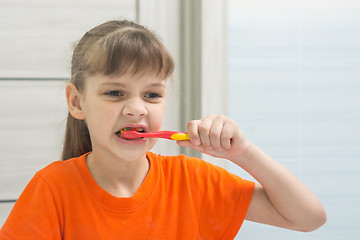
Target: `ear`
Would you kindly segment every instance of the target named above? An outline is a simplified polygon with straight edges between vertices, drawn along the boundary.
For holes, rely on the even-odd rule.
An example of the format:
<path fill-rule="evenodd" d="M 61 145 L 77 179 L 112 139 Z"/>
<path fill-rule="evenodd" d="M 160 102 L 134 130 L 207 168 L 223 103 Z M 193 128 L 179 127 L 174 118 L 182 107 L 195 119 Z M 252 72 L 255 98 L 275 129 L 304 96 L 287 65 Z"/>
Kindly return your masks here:
<path fill-rule="evenodd" d="M 85 115 L 83 110 L 81 106 L 81 95 L 78 90 L 76 86 L 72 83 L 68 83 L 66 86 L 66 97 L 67 101 L 68 109 L 71 115 L 75 118 L 81 120 L 85 119 Z"/>

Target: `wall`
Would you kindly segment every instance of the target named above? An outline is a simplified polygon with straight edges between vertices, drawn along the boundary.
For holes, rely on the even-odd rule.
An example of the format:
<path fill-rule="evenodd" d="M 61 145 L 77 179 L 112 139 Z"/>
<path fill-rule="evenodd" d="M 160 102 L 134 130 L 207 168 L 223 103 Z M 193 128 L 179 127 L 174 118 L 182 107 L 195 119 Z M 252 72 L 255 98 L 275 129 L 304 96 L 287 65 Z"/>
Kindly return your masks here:
<path fill-rule="evenodd" d="M 303 234 L 257 224 L 246 222 L 239 234 L 239 239 L 327 239 L 358 239 L 359 224 L 357 219 L 360 214 L 360 191 L 357 185 L 360 181 L 360 33 L 360 4 L 355 1 L 280 1 L 234 1 L 229 2 L 229 115 L 238 121 L 248 138 L 284 165 L 304 182 L 324 203 L 328 216 L 327 224 L 315 232 Z M 244 177 L 251 177 L 232 165 L 230 170 Z"/>

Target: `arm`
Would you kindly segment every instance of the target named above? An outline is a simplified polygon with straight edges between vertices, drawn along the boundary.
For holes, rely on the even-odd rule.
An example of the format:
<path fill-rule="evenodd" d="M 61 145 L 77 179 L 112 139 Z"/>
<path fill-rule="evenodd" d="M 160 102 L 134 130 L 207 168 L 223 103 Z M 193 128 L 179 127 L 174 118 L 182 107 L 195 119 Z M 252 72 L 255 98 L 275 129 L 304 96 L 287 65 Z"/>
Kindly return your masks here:
<path fill-rule="evenodd" d="M 187 130 L 190 141 L 178 141 L 179 145 L 192 148 L 201 152 L 215 157 L 228 159 L 236 164 L 251 174 L 260 184 L 256 184 L 255 190 L 245 219 L 257 222 L 300 231 L 312 231 L 324 224 L 326 220 L 326 213 L 321 203 L 311 191 L 305 186 L 292 174 L 281 165 L 266 154 L 246 139 L 244 135 L 237 125 L 236 122 L 223 116 L 211 116 L 202 119 L 189 122 Z"/>

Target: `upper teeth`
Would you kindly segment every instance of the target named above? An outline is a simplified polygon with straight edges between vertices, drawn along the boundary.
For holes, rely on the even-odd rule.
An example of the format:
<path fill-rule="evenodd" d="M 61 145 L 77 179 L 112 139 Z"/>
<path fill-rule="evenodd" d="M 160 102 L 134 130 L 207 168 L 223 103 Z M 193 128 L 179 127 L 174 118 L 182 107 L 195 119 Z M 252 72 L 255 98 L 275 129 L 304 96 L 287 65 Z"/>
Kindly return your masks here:
<path fill-rule="evenodd" d="M 145 130 L 143 128 L 139 127 L 127 127 L 122 129 L 121 128 L 120 133 L 121 133 L 125 131 L 131 130 L 134 131 L 142 132 Z"/>

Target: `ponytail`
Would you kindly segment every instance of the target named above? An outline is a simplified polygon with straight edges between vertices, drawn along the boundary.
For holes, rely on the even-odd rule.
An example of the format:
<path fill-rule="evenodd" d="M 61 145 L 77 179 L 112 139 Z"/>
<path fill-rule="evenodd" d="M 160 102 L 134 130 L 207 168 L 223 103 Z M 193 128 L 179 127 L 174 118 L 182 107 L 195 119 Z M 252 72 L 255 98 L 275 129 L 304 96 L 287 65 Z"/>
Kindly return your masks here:
<path fill-rule="evenodd" d="M 89 132 L 86 124 L 84 120 L 80 120 L 76 119 L 69 113 L 68 115 L 66 128 L 65 133 L 65 137 L 62 155 L 61 159 L 66 160 L 71 158 L 80 156 L 90 151 L 92 151 L 92 147 Z"/>

